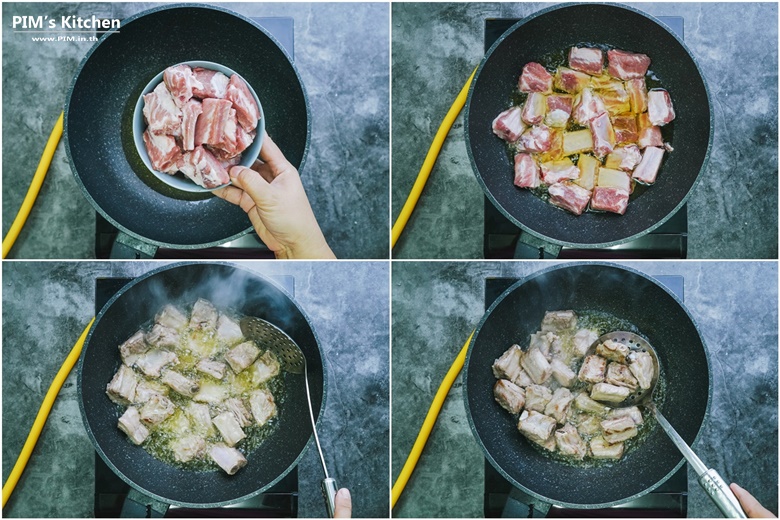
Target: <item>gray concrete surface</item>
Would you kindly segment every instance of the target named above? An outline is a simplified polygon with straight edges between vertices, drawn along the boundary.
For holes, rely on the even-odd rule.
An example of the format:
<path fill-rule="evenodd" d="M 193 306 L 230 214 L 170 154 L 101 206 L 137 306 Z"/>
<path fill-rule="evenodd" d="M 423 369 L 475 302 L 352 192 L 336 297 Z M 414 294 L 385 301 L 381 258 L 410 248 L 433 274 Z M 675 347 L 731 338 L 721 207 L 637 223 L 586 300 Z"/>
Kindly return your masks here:
<path fill-rule="evenodd" d="M 715 121 L 713 153 L 688 203 L 689 229 L 689 258 L 777 258 L 777 172 L 777 5 L 773 3 L 631 3 L 636 7 L 654 16 L 683 16 L 686 42 L 699 61 L 713 98 Z M 552 4 L 529 2 L 513 3 L 394 3 L 392 9 L 392 120 L 392 217 L 397 218 L 441 121 L 473 69 L 483 57 L 483 24 L 487 17 L 521 18 Z M 476 180 L 466 152 L 462 113 L 452 128 L 416 210 L 393 253 L 396 258 L 482 258 L 484 195 Z"/>
<path fill-rule="evenodd" d="M 778 273 L 776 262 L 685 262 L 637 262 L 624 264 L 651 275 L 680 275 L 684 277 L 685 304 L 699 325 L 710 354 L 713 389 L 710 416 L 694 449 L 706 464 L 717 469 L 728 482 L 735 481 L 755 495 L 771 511 L 778 512 L 778 449 L 777 330 Z M 437 388 L 466 339 L 484 313 L 484 282 L 487 277 L 521 277 L 553 265 L 549 262 L 482 262 L 456 263 L 394 262 L 392 270 L 392 477 L 395 481 L 414 441 Z M 483 517 L 484 456 L 471 433 L 464 408 L 462 376 L 457 377 L 416 469 L 393 513 L 398 517 Z M 719 512 L 689 472 L 689 517 L 720 517 Z"/>
<path fill-rule="evenodd" d="M 309 157 L 302 176 L 312 207 L 335 254 L 341 258 L 388 258 L 389 156 L 389 82 L 388 4 L 379 3 L 338 4 L 324 3 L 227 3 L 221 5 L 249 17 L 293 16 L 295 23 L 295 61 L 309 95 L 312 109 L 312 137 Z M 4 3 L 3 7 L 3 146 L 2 153 L 3 231 L 5 235 L 24 197 L 54 123 L 63 108 L 67 92 L 80 61 L 92 44 L 88 42 L 32 42 L 29 34 L 15 34 L 10 27 L 12 15 L 73 15 L 123 18 L 157 4 L 129 3 L 30 4 Z M 12 258 L 94 258 L 95 212 L 78 188 L 67 160 L 64 143 L 60 143 L 41 193 L 24 230 L 12 252 Z"/>
<path fill-rule="evenodd" d="M 266 275 L 291 275 L 295 277 L 295 297 L 312 321 L 328 364 L 328 397 L 319 432 L 327 463 L 341 485 L 351 489 L 356 517 L 387 517 L 389 508 L 388 487 L 389 449 L 389 362 L 388 299 L 389 269 L 387 263 L 324 263 L 260 262 L 241 265 Z M 2 477 L 5 482 L 28 433 L 43 398 L 57 370 L 93 313 L 96 277 L 133 277 L 163 265 L 159 263 L 96 262 L 3 262 L 2 397 Z M 2 514 L 7 517 L 93 517 L 94 449 L 84 429 L 78 403 L 75 369 L 66 380 L 21 481 Z M 321 517 L 326 515 L 319 486 L 323 476 L 316 450 L 311 445 L 299 466 L 299 514 L 303 517 Z"/>

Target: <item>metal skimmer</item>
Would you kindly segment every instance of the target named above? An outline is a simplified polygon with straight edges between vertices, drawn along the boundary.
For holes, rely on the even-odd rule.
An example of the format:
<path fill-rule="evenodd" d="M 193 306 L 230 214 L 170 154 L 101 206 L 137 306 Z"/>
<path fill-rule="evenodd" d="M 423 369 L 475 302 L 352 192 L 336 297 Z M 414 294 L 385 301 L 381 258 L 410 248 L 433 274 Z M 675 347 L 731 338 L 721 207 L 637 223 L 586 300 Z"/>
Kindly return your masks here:
<path fill-rule="evenodd" d="M 597 346 L 608 340 L 616 341 L 628 347 L 631 352 L 648 352 L 653 362 L 654 373 L 648 388 L 644 390 L 640 388 L 628 396 L 622 403 L 604 403 L 613 408 L 622 408 L 641 405 L 654 414 L 661 427 L 680 451 L 697 474 L 699 483 L 725 516 L 731 518 L 747 518 L 738 500 L 726 483 L 716 470 L 707 467 L 676 431 L 656 407 L 652 399 L 660 374 L 660 365 L 656 351 L 646 339 L 634 333 L 622 331 L 616 331 L 601 336 L 588 350 L 588 355 L 594 354 Z"/>
<path fill-rule="evenodd" d="M 268 321 L 255 317 L 245 317 L 240 320 L 240 327 L 244 336 L 262 347 L 270 349 L 278 358 L 283 369 L 288 372 L 295 374 L 303 374 L 309 411 L 314 438 L 325 477 L 321 485 L 329 517 L 333 517 L 335 509 L 335 496 L 338 488 L 335 479 L 330 478 L 325 462 L 318 436 L 312 407 L 308 379 L 307 364 L 305 356 L 298 345 L 283 331 Z"/>

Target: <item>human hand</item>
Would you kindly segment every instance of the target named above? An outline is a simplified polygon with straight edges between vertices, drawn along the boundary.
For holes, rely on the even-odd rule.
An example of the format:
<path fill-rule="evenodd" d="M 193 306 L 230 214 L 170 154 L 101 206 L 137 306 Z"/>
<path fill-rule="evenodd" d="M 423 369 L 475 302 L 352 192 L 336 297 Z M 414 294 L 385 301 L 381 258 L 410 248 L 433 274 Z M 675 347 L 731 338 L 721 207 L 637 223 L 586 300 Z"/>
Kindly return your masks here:
<path fill-rule="evenodd" d="M 765 508 L 747 491 L 735 483 L 731 483 L 729 487 L 735 494 L 747 516 L 750 518 L 775 518 L 776 516 L 770 511 Z"/>
<path fill-rule="evenodd" d="M 239 206 L 247 213 L 253 226 L 263 242 L 272 250 L 277 258 L 315 258 L 322 259 L 335 258 L 325 239 L 313 213 L 296 168 L 288 161 L 275 143 L 265 134 L 260 156 L 261 161 L 256 161 L 252 169 L 240 166 L 233 166 L 229 172 L 233 184 L 214 191 L 214 194 L 231 203 Z"/>
<path fill-rule="evenodd" d="M 352 514 L 352 504 L 350 492 L 347 488 L 340 488 L 335 497 L 335 503 L 334 518 L 351 518 Z"/>

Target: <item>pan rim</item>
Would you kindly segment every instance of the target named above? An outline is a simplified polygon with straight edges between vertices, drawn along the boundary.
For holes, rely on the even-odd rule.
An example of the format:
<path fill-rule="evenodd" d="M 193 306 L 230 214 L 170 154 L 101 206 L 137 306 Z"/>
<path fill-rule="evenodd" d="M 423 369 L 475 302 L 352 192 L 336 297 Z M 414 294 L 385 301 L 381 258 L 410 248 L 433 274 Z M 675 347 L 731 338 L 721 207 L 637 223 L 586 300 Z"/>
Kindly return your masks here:
<path fill-rule="evenodd" d="M 475 343 L 483 326 L 494 309 L 511 293 L 526 282 L 554 271 L 576 267 L 593 266 L 617 269 L 642 277 L 662 289 L 680 306 L 696 329 L 702 343 L 708 371 L 708 389 L 707 402 L 700 427 L 691 445 L 696 444 L 702 436 L 709 417 L 713 391 L 712 366 L 709 349 L 696 321 L 682 301 L 669 289 L 658 281 L 654 277 L 630 267 L 612 262 L 567 262 L 548 267 L 522 277 L 503 292 L 486 310 L 476 328 L 469 346 L 463 370 L 463 396 L 466 414 L 472 434 L 484 455 L 496 471 L 513 486 L 535 498 L 552 505 L 575 509 L 601 509 L 620 505 L 648 494 L 663 484 L 686 463 L 685 457 L 679 452 L 680 461 L 664 476 L 655 483 L 639 493 L 614 501 L 595 504 L 581 504 L 551 499 L 520 484 L 504 471 L 500 465 L 485 448 L 479 437 L 469 404 L 468 393 L 468 370 Z"/>
<path fill-rule="evenodd" d="M 323 380 L 323 395 L 315 424 L 320 428 L 327 398 L 328 380 L 327 366 L 318 336 L 309 317 L 289 292 L 267 276 L 257 272 L 229 262 L 173 262 L 139 275 L 125 285 L 101 308 L 84 342 L 85 347 L 79 358 L 77 378 L 78 400 L 83 424 L 95 451 L 114 473 L 133 489 L 141 493 L 145 496 L 169 505 L 200 509 L 222 507 L 238 503 L 247 500 L 264 492 L 276 484 L 289 474 L 300 462 L 309 449 L 313 441 L 313 433 L 310 437 L 295 460 L 277 477 L 264 486 L 248 494 L 230 500 L 204 503 L 196 503 L 173 500 L 151 492 L 137 484 L 123 473 L 110 461 L 97 441 L 91 428 L 86 420 L 86 410 L 81 396 L 83 365 L 87 350 L 90 345 L 90 340 L 100 321 L 112 304 L 126 293 L 132 287 L 161 272 L 192 265 L 216 265 L 229 267 L 260 278 L 282 292 L 293 304 L 307 321 L 311 328 L 312 334 L 317 345 L 322 366 Z"/>
<path fill-rule="evenodd" d="M 64 135 L 65 149 L 71 171 L 82 193 L 93 208 L 104 218 L 121 232 L 145 243 L 159 247 L 182 250 L 195 250 L 218 246 L 237 239 L 253 231 L 253 227 L 250 222 L 247 228 L 228 237 L 214 241 L 195 244 L 176 244 L 148 238 L 128 229 L 119 223 L 104 210 L 94 199 L 88 191 L 76 171 L 69 141 L 69 114 L 71 99 L 77 82 L 84 67 L 91 56 L 106 39 L 120 29 L 112 29 L 102 35 L 97 42 L 89 49 L 79 64 L 69 87 L 64 107 Z M 303 171 L 308 158 L 311 142 L 312 118 L 310 100 L 304 83 L 296 65 L 289 53 L 273 35 L 253 20 L 235 11 L 220 6 L 201 3 L 175 3 L 161 5 L 135 13 L 123 20 L 123 24 L 129 23 L 143 16 L 170 9 L 194 8 L 218 11 L 232 15 L 253 26 L 259 30 L 277 46 L 288 60 L 297 78 L 302 91 L 305 104 L 307 120 L 305 145 L 298 168 L 299 174 Z"/>
<path fill-rule="evenodd" d="M 668 221 L 685 205 L 700 181 L 704 170 L 708 164 L 712 150 L 715 128 L 714 114 L 712 108 L 712 98 L 706 78 L 697 59 L 682 39 L 675 34 L 666 24 L 655 17 L 636 8 L 623 4 L 611 2 L 579 3 L 569 2 L 544 8 L 521 19 L 500 36 L 487 52 L 480 62 L 470 86 L 464 116 L 464 130 L 466 149 L 473 172 L 484 194 L 497 209 L 511 222 L 525 232 L 541 240 L 558 246 L 588 249 L 604 248 L 623 244 L 637 239 L 653 231 Z M 531 229 L 508 212 L 496 199 L 487 187 L 478 170 L 469 133 L 471 103 L 475 86 L 487 61 L 500 44 L 513 32 L 538 17 L 560 9 L 583 6 L 588 5 L 616 7 L 629 11 L 644 17 L 657 24 L 671 35 L 682 47 L 691 59 L 703 83 L 709 107 L 709 139 L 702 163 L 691 187 L 676 206 L 665 216 L 644 230 L 627 237 L 612 241 L 597 243 L 585 243 L 571 242 L 550 237 Z"/>

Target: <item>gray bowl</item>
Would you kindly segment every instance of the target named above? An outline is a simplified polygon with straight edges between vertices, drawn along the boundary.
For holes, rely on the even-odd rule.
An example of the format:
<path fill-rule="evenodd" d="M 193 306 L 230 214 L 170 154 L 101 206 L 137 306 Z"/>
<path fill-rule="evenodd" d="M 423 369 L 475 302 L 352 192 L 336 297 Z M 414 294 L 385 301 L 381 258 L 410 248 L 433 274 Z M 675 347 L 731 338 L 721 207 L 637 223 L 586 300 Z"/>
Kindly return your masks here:
<path fill-rule="evenodd" d="M 209 192 L 223 187 L 231 183 L 215 188 L 204 188 L 196 184 L 181 173 L 171 175 L 154 169 L 149 158 L 143 138 L 143 134 L 147 127 L 143 114 L 144 101 L 143 96 L 153 91 L 163 80 L 164 69 L 148 83 L 137 100 L 133 115 L 133 137 L 136 148 L 142 160 L 148 169 L 160 180 L 171 187 L 188 192 Z M 262 105 L 255 91 L 249 83 L 240 74 L 239 76 L 245 82 L 256 102 L 260 113 L 260 118 L 256 130 L 257 134 L 254 141 L 242 154 L 242 158 L 239 165 L 247 167 L 251 167 L 259 156 L 265 131 L 265 118 Z M 229 77 L 237 73 L 230 68 L 214 62 L 193 60 L 174 64 L 172 66 L 184 64 L 193 68 L 198 67 L 219 71 Z"/>

